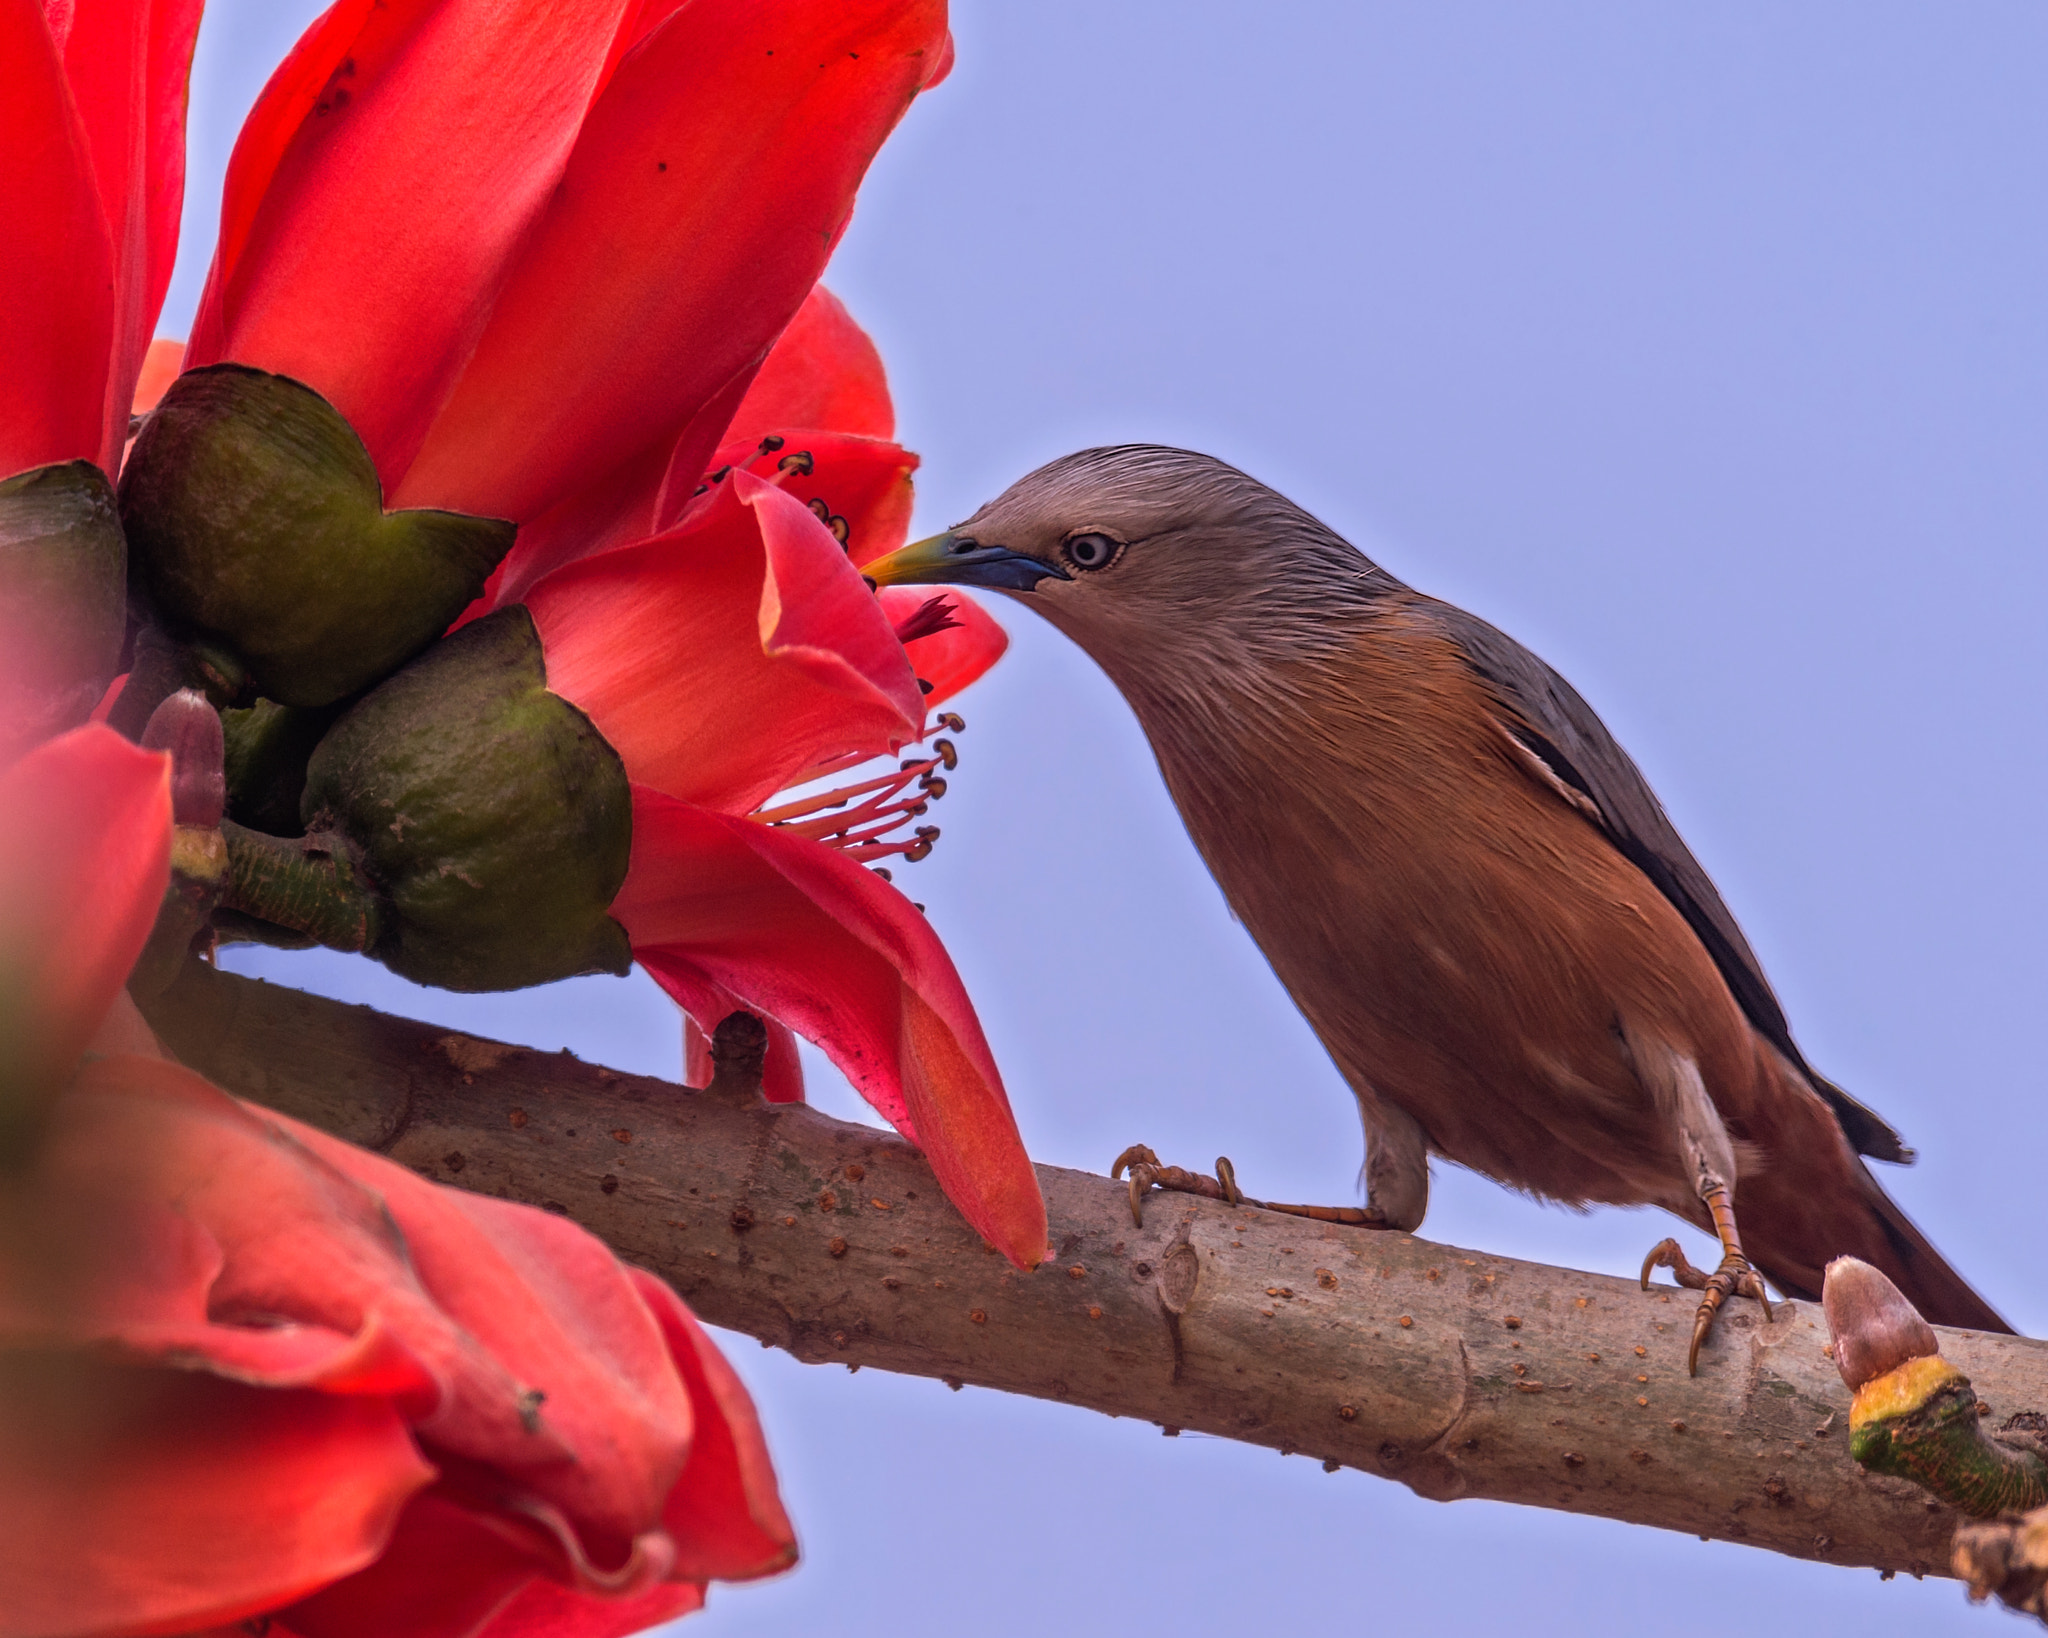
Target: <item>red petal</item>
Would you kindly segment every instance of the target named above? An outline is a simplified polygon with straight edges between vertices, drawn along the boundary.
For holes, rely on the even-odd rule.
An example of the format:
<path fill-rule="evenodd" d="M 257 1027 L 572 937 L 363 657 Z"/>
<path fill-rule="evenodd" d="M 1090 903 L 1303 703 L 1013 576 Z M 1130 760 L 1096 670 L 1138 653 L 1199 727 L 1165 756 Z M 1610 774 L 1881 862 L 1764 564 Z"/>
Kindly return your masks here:
<path fill-rule="evenodd" d="M 563 168 L 633 10 L 626 0 L 564 0 L 549 6 L 470 0 L 344 0 L 313 26 L 271 80 L 245 126 L 230 165 L 218 250 L 190 347 L 194 366 L 229 358 L 295 377 L 325 394 L 364 439 L 389 490 L 394 489 L 482 328 L 508 260 L 561 182 Z"/>
<path fill-rule="evenodd" d="M 838 299 L 821 284 L 814 287 L 792 321 L 773 346 L 726 433 L 724 442 L 756 445 L 762 436 L 789 428 L 826 428 L 880 440 L 893 439 L 895 418 L 880 352 Z"/>
<path fill-rule="evenodd" d="M 610 550 L 559 570 L 526 595 L 545 649 L 550 689 L 584 709 L 625 761 L 632 779 L 697 802 L 737 810 L 751 809 L 803 769 L 842 751 L 885 752 L 916 736 L 923 704 L 888 623 L 838 545 L 808 510 L 773 486 L 734 473 L 682 527 L 649 541 Z"/>
<path fill-rule="evenodd" d="M 906 652 L 919 679 L 933 684 L 926 705 L 938 705 L 979 679 L 1000 659 L 1009 644 L 1007 633 L 978 601 L 952 587 L 945 591 L 955 626 L 907 643 Z M 929 587 L 882 587 L 877 595 L 884 613 L 894 622 L 900 622 L 930 597 Z"/>
<path fill-rule="evenodd" d="M 711 1031 L 730 1013 L 745 1009 L 737 997 L 706 981 L 690 987 L 687 1003 L 682 998 L 679 985 L 669 985 L 670 993 L 685 1009 L 683 1016 L 683 1083 L 696 1089 L 708 1086 L 715 1072 L 710 1053 L 711 1039 L 700 1019 L 709 1019 Z M 761 1019 L 768 1035 L 762 1075 L 762 1095 L 770 1103 L 799 1103 L 804 1101 L 804 1079 L 796 1038 L 787 1027 L 772 1019 Z"/>
<path fill-rule="evenodd" d="M 697 1582 L 668 1582 L 634 1598 L 608 1599 L 574 1591 L 548 1581 L 533 1581 L 472 1636 L 476 1638 L 627 1638 L 703 1608 L 705 1587 Z M 446 1629 L 437 1628 L 421 1638 L 441 1638 Z M 336 1638 L 353 1638 L 365 1628 L 354 1628 Z"/>
<path fill-rule="evenodd" d="M 434 1490 L 413 1497 L 391 1530 L 388 1544 L 375 1561 L 280 1612 L 288 1629 L 301 1638 L 463 1638 L 496 1629 L 488 1624 L 540 1578 L 540 1566 L 534 1554 L 474 1510 Z"/>
<path fill-rule="evenodd" d="M 8 1633 L 179 1634 L 265 1612 L 367 1564 L 382 1550 L 405 1500 L 434 1477 L 390 1401 L 251 1387 L 194 1371 L 109 1367 L 69 1355 L 9 1355 L 0 1388 L 0 1584 L 9 1589 L 3 1624 Z"/>
<path fill-rule="evenodd" d="M 629 1271 L 643 1298 L 660 1323 L 671 1354 L 689 1390 L 697 1425 L 689 1462 L 670 1497 L 663 1519 L 677 1552 L 672 1575 L 683 1580 L 751 1580 L 776 1573 L 797 1561 L 794 1531 L 781 1502 L 770 1456 L 752 1401 L 730 1365 L 673 1290 L 653 1275 L 637 1269 Z"/>
<path fill-rule="evenodd" d="M 783 462 L 810 455 L 813 469 L 808 473 L 792 472 L 779 476 L 779 487 L 811 506 L 846 520 L 845 550 L 856 565 L 893 550 L 905 540 L 914 499 L 911 478 L 921 458 L 891 442 L 798 425 L 782 427 L 783 447 L 766 454 L 758 453 L 760 438 L 729 440 L 713 458 L 713 470 L 730 465 L 767 479 L 777 479 Z"/>
<path fill-rule="evenodd" d="M 556 504 L 534 522 L 521 524 L 513 547 L 469 617 L 524 598 L 528 590 L 548 573 L 612 546 L 631 543 L 668 530 L 683 519 L 704 483 L 707 461 L 746 383 L 742 378 L 718 393 L 685 430 L 672 449 L 652 446 L 593 485 Z"/>
<path fill-rule="evenodd" d="M 93 171 L 89 140 L 74 107 L 58 51 L 39 0 L 0 0 L 0 224 L 0 359 L 0 477 L 59 461 L 86 457 L 106 464 L 106 394 L 116 314 L 115 265 Z"/>
<path fill-rule="evenodd" d="M 399 506 L 429 505 L 526 520 L 652 446 L 665 449 L 718 391 L 761 359 L 816 281 L 871 157 L 905 110 L 945 32 L 943 0 L 793 0 L 767 8 L 748 0 L 699 0 L 672 13 L 625 58 L 593 110 L 548 212 L 522 252 L 472 360 L 395 498 Z"/>
<path fill-rule="evenodd" d="M 89 724 L 38 746 L 0 775 L 0 1011 L 7 1048 L 0 1066 L 0 1104 L 21 1097 L 40 1103 L 69 1078 L 81 1052 L 123 985 L 152 928 L 168 882 L 171 817 L 169 757 L 142 751 L 103 725 Z"/>
<path fill-rule="evenodd" d="M 574 560 L 670 528 L 683 516 L 709 469 L 742 464 L 761 476 L 774 476 L 780 456 L 757 458 L 758 444 L 772 430 L 786 437 L 786 453 L 808 448 L 818 465 L 813 475 L 796 486 L 806 501 L 818 494 L 850 522 L 857 562 L 893 549 L 905 538 L 912 503 L 909 476 L 919 458 L 886 441 L 893 418 L 878 353 L 835 298 L 818 285 L 757 376 L 743 372 L 710 400 L 666 453 L 653 449 L 525 525 L 476 612 L 516 601 L 545 574 Z"/>
<path fill-rule="evenodd" d="M 480 1416 L 451 1401 L 417 1426 L 431 1446 L 482 1459 L 571 1516 L 593 1539 L 628 1541 L 654 1524 L 691 1447 L 693 1419 L 660 1328 L 611 1251 L 589 1233 L 553 1214 L 432 1184 L 394 1164 L 274 1116 L 310 1149 L 377 1193 L 402 1232 L 418 1279 L 442 1312 L 515 1381 L 546 1390 L 534 1430 L 506 1427 L 490 1406 Z"/>
<path fill-rule="evenodd" d="M 709 980 L 818 1043 L 875 1108 L 921 1145 L 944 1190 L 972 1225 L 1021 1267 L 1034 1266 L 1044 1255 L 1043 1203 L 977 1018 L 943 947 L 921 915 L 895 890 L 833 849 L 764 826 L 635 790 L 633 866 L 613 910 L 633 939 L 636 956 L 660 982 L 682 989 Z"/>
<path fill-rule="evenodd" d="M 115 308 L 100 463 L 113 472 L 123 447 L 137 377 L 173 269 L 183 194 L 187 85 L 201 9 L 200 0 L 75 0 L 62 54 L 93 162 L 115 269 Z"/>
<path fill-rule="evenodd" d="M 186 348 L 184 342 L 169 338 L 159 338 L 151 342 L 137 379 L 131 409 L 133 414 L 144 415 L 154 409 L 183 367 Z"/>

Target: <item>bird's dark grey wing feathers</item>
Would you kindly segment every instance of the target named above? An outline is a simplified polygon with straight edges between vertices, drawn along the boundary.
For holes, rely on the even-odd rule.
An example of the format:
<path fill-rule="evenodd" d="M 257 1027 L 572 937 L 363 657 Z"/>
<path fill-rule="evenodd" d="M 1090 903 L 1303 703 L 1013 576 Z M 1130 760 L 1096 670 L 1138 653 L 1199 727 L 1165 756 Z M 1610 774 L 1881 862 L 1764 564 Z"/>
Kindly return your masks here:
<path fill-rule="evenodd" d="M 1671 901 L 1705 944 L 1749 1021 L 1804 1074 L 1832 1108 L 1853 1149 L 1874 1158 L 1904 1163 L 1913 1157 L 1894 1130 L 1875 1113 L 1810 1068 L 1792 1039 L 1786 1018 L 1742 932 L 1708 876 L 1684 844 L 1639 770 L 1577 691 L 1537 656 L 1480 618 L 1448 604 L 1422 598 L 1425 607 L 1503 704 L 1508 730 L 1560 780 L 1589 799 L 1610 839 Z"/>

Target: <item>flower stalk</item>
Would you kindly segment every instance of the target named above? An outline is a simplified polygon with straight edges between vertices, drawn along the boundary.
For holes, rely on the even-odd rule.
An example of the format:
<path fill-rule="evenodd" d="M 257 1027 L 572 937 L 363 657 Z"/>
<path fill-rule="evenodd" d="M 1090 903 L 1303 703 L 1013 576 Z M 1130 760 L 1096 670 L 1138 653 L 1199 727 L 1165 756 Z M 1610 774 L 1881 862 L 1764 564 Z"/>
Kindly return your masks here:
<path fill-rule="evenodd" d="M 279 838 L 224 820 L 220 833 L 225 842 L 227 877 L 220 901 L 221 907 L 304 936 L 326 947 L 349 952 L 365 952 L 375 947 L 383 931 L 384 909 L 359 872 L 345 837 L 320 830 L 299 838 Z"/>

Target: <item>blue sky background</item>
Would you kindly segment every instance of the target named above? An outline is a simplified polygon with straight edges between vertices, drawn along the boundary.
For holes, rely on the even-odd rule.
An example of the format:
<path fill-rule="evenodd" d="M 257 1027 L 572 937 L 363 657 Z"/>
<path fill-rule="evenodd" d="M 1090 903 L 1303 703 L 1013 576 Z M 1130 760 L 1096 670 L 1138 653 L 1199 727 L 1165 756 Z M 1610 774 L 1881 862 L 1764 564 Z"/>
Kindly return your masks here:
<path fill-rule="evenodd" d="M 1036 463 L 1089 442 L 1174 441 L 1223 455 L 1295 497 L 1413 583 L 1492 618 L 1571 677 L 1636 756 L 1757 945 L 1810 1058 L 1892 1119 L 1924 1158 L 1883 1181 L 2022 1330 L 2048 1326 L 2036 1251 L 2043 1110 L 2043 593 L 2048 590 L 2048 12 L 2020 3 L 1693 8 L 1587 4 L 970 0 L 956 11 L 960 66 L 885 149 L 829 278 L 888 357 L 905 441 L 922 452 L 920 525 L 943 528 Z M 718 1591 L 690 1630 L 715 1638 L 825 1631 L 1009 1636 L 1367 1626 L 1387 1631 L 1686 1634 L 1731 1618 L 1753 1633 L 1930 1634 L 1996 1623 L 1948 1583 L 1893 1582 L 1661 1533 L 1489 1503 L 1433 1504 L 1367 1475 L 986 1392 L 796 1362 L 730 1338 L 767 1425 L 807 1563 L 778 1584 Z M 1133 1139 L 1197 1164 L 1226 1151 L 1256 1194 L 1349 1200 L 1359 1147 L 1348 1093 L 1199 866 L 1120 698 L 1061 638 L 1006 608 L 1012 655 L 961 704 L 969 723 L 937 853 L 908 878 L 964 970 L 1038 1158 L 1097 1170 Z M 359 959 L 244 955 L 242 969 L 650 1073 L 677 1070 L 675 1012 L 646 980 L 589 980 L 503 999 L 418 992 Z M 317 8 L 297 0 L 213 0 L 195 69 L 186 250 L 162 328 L 182 334 L 204 275 L 232 133 L 266 73 Z M 1625 1273 L 1671 1224 L 1655 1214 L 1547 1210 L 1439 1165 L 1428 1236 L 1586 1268 Z M 817 1102 L 849 1117 L 861 1106 L 814 1073 Z"/>

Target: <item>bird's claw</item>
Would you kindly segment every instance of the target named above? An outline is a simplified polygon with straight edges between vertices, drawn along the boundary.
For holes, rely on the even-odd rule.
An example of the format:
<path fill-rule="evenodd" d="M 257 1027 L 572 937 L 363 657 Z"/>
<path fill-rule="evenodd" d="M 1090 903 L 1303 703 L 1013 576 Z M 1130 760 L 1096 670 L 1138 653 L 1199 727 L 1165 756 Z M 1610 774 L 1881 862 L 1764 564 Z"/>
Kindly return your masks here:
<path fill-rule="evenodd" d="M 1773 1317 L 1762 1279 L 1739 1250 L 1727 1253 L 1718 1269 L 1709 1275 L 1692 1266 L 1675 1239 L 1667 1238 L 1651 1249 L 1641 1268 L 1641 1289 L 1648 1290 L 1652 1271 L 1657 1268 L 1669 1269 L 1680 1286 L 1703 1292 L 1694 1325 L 1688 1357 L 1688 1374 L 1696 1377 L 1699 1346 L 1711 1329 L 1716 1314 L 1730 1295 L 1751 1296 L 1761 1304 L 1767 1325 Z"/>
<path fill-rule="evenodd" d="M 1113 1180 L 1129 1174 L 1129 1197 L 1134 1224 L 1142 1227 L 1142 1199 L 1154 1187 L 1220 1200 L 1234 1206 L 1247 1203 L 1236 1184 L 1234 1170 L 1227 1158 L 1218 1157 L 1216 1178 L 1194 1173 L 1179 1167 L 1163 1165 L 1149 1145 L 1135 1144 L 1123 1151 L 1113 1163 L 1109 1174 Z"/>

